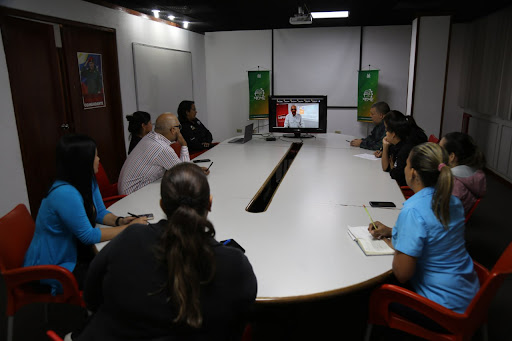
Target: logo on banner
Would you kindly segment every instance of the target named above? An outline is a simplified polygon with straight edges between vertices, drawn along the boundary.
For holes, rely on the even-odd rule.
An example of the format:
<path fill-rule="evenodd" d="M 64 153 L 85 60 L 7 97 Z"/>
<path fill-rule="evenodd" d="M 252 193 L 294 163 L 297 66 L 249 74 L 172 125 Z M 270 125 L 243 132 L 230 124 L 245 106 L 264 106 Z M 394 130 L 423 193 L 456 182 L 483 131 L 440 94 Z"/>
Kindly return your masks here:
<path fill-rule="evenodd" d="M 364 91 L 362 99 L 367 102 L 373 102 L 374 98 L 373 97 L 373 91 L 370 89 L 368 89 Z"/>
<path fill-rule="evenodd" d="M 263 88 L 258 88 L 260 89 L 256 89 L 254 93 L 254 100 L 259 100 L 259 101 L 263 100 L 264 102 L 265 98 L 265 92 Z"/>

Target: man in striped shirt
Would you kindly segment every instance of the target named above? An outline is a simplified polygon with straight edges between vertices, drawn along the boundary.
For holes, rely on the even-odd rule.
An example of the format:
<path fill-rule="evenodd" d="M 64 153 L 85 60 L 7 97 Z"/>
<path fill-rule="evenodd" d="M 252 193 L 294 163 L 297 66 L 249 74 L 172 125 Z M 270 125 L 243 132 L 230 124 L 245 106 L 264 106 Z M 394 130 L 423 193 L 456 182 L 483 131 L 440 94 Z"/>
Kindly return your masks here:
<path fill-rule="evenodd" d="M 162 177 L 166 170 L 181 162 L 186 162 L 190 161 L 189 153 L 186 141 L 181 134 L 181 126 L 177 117 L 171 113 L 163 113 L 157 118 L 154 130 L 145 135 L 128 156 L 121 170 L 118 182 L 118 189 L 120 194 L 130 194 L 152 182 Z M 180 158 L 170 145 L 175 141 L 181 144 Z"/>

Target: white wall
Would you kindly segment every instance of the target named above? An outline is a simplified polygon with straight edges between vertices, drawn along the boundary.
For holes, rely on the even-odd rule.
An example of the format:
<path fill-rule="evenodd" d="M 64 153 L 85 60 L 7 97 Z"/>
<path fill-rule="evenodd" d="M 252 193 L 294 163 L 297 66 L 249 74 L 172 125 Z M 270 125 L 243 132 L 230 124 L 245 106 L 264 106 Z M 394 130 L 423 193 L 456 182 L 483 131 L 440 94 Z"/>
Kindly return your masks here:
<path fill-rule="evenodd" d="M 123 115 L 123 121 L 125 125 L 125 140 L 128 137 L 126 115 L 136 111 L 136 99 L 132 52 L 132 42 L 135 42 L 192 52 L 193 82 L 196 105 L 200 110 L 206 108 L 206 87 L 204 35 L 199 34 L 118 11 L 79 0 L 4 0 L 1 5 L 30 12 L 116 29 L 119 69 Z M 1 138 L 0 151 L 2 159 L 0 187 L 3 193 L 10 193 L 0 198 L 0 216 L 6 213 L 18 203 L 24 203 L 28 206 L 28 199 L 21 158 L 18 138 L 6 64 L 4 51 L 2 46 L 0 54 L 0 134 Z M 208 126 L 208 116 L 201 116 L 201 120 Z M 176 112 L 177 108 L 168 108 L 172 112 Z"/>
<path fill-rule="evenodd" d="M 260 69 L 270 70 L 271 66 L 271 30 L 262 30 L 260 31 L 233 31 L 206 33 L 205 40 L 206 70 L 207 102 L 207 108 L 209 119 L 208 127 L 216 141 L 221 141 L 229 137 L 242 134 L 237 133 L 237 129 L 242 129 L 249 121 L 249 102 L 248 71 Z M 254 122 L 256 127 L 259 122 Z M 264 130 L 268 132 L 268 127 Z M 264 125 L 263 121 L 259 124 Z"/>
<path fill-rule="evenodd" d="M 209 123 L 209 128 L 214 136 L 214 140 L 221 140 L 237 134 L 236 129 L 242 128 L 248 121 L 249 112 L 247 71 L 256 69 L 258 65 L 269 69 L 272 64 L 272 33 L 269 29 L 265 31 L 236 31 L 207 33 L 205 41 L 206 51 L 206 70 Z M 405 110 L 407 91 L 407 80 L 411 32 L 411 26 L 365 27 L 363 31 L 362 66 L 369 64 L 379 69 L 379 99 L 388 102 L 393 109 Z M 340 131 L 344 134 L 356 136 L 366 136 L 372 128 L 372 124 L 356 122 L 356 109 L 328 109 L 328 132 Z M 357 82 L 353 86 L 355 98 L 357 92 Z M 267 127 L 262 131 L 269 131 Z M 323 53 L 330 54 L 329 50 Z"/>
<path fill-rule="evenodd" d="M 443 108 L 443 100 L 445 85 L 445 78 L 448 54 L 448 44 L 450 28 L 450 17 L 446 16 L 440 17 L 437 16 L 433 17 L 421 17 L 419 23 L 419 34 L 417 42 L 414 88 L 413 93 L 414 98 L 413 103 L 412 114 L 418 125 L 424 129 L 428 137 L 431 133 L 439 137 L 441 115 Z"/>

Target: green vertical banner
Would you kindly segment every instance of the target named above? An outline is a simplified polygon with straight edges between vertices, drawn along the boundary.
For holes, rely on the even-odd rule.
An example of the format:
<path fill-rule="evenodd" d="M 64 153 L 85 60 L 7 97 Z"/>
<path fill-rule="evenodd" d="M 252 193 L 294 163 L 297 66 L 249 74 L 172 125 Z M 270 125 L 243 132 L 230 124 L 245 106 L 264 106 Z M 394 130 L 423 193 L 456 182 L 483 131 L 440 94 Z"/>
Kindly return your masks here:
<path fill-rule="evenodd" d="M 377 94 L 378 80 L 379 70 L 369 70 L 365 71 L 359 71 L 358 80 L 358 94 L 357 117 L 357 121 L 366 122 L 371 122 L 370 111 L 371 107 L 377 100 Z"/>
<path fill-rule="evenodd" d="M 269 78 L 270 71 L 248 71 L 249 85 L 249 119 L 268 119 L 269 111 L 270 78 Z"/>

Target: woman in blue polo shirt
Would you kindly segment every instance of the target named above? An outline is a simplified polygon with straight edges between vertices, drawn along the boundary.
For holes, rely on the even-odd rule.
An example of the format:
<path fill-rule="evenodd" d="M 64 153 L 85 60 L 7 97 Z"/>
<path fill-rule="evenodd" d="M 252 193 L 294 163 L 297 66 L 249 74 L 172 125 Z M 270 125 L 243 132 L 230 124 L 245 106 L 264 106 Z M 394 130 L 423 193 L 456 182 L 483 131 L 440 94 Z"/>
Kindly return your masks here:
<path fill-rule="evenodd" d="M 464 232 L 464 209 L 459 199 L 451 195 L 453 184 L 453 178 L 448 163 L 448 155 L 442 147 L 433 143 L 424 143 L 413 148 L 408 157 L 405 172 L 407 184 L 416 193 L 406 201 L 393 229 L 377 222 L 377 230 L 368 229 L 376 238 L 392 237 L 392 244 L 396 251 L 394 256 L 392 268 L 395 276 L 401 283 L 409 282 L 415 292 L 458 313 L 463 313 L 479 289 L 479 280 L 473 268 L 473 262 L 465 247 Z"/>

